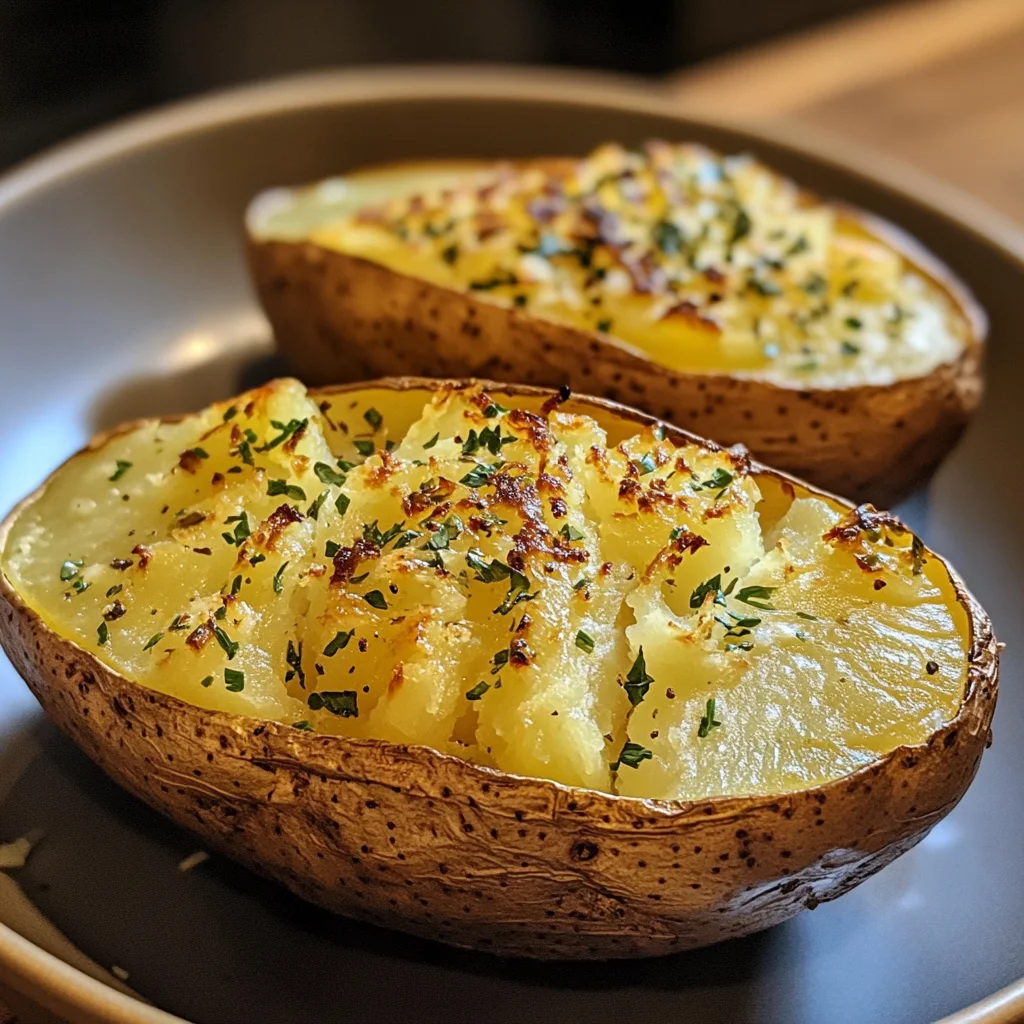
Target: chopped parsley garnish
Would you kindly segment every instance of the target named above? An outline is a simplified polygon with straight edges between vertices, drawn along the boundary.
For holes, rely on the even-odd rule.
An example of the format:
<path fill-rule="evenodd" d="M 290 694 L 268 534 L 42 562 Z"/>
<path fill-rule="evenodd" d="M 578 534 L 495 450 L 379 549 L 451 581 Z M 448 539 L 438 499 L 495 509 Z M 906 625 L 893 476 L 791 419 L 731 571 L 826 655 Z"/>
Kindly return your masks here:
<path fill-rule="evenodd" d="M 624 688 L 632 706 L 637 706 L 644 698 L 654 680 L 647 672 L 643 650 L 641 645 L 636 659 L 628 672 Z"/>
<path fill-rule="evenodd" d="M 143 651 L 147 651 L 156 646 L 165 635 L 163 632 L 158 632 L 151 637 L 146 643 L 143 648 Z"/>
<path fill-rule="evenodd" d="M 495 559 L 488 564 L 477 549 L 470 549 L 465 556 L 469 567 L 476 572 L 476 579 L 486 583 L 493 583 L 509 577 L 512 573 L 511 567 Z"/>
<path fill-rule="evenodd" d="M 218 621 L 222 621 L 226 619 L 227 611 L 227 607 L 223 605 L 217 608 L 214 614 L 214 618 L 218 620 Z"/>
<path fill-rule="evenodd" d="M 435 435 L 421 446 L 424 449 L 431 449 L 435 447 L 438 442 L 439 438 L 439 433 L 435 433 Z"/>
<path fill-rule="evenodd" d="M 510 588 L 504 600 L 494 611 L 498 614 L 507 614 L 518 602 L 531 600 L 537 596 L 536 594 L 528 594 L 529 579 L 523 574 L 513 569 L 510 572 Z"/>
<path fill-rule="evenodd" d="M 726 605 L 725 596 L 721 589 L 721 577 L 719 573 L 702 583 L 692 592 L 689 603 L 691 608 L 696 609 L 701 607 L 707 594 L 715 594 L 714 603 L 722 606 Z"/>
<path fill-rule="evenodd" d="M 236 523 L 233 533 L 226 532 L 222 533 L 223 539 L 228 543 L 239 546 L 250 536 L 250 529 L 247 514 L 244 512 L 238 515 L 229 517 L 225 520 L 225 524 Z"/>
<path fill-rule="evenodd" d="M 79 578 L 72 581 L 72 588 L 76 594 L 81 594 L 93 584 L 85 582 L 83 579 Z"/>
<path fill-rule="evenodd" d="M 746 586 L 737 591 L 736 599 L 760 610 L 775 610 L 772 605 L 765 603 L 770 598 L 777 588 L 762 586 Z"/>
<path fill-rule="evenodd" d="M 504 276 L 496 276 L 492 278 L 469 282 L 469 289 L 476 291 L 488 291 L 500 287 L 508 285 L 516 285 L 519 283 L 516 275 L 509 273 Z"/>
<path fill-rule="evenodd" d="M 245 681 L 245 677 L 243 671 L 226 667 L 224 670 L 224 677 L 226 689 L 231 692 L 240 692 L 244 689 Z"/>
<path fill-rule="evenodd" d="M 301 731 L 315 731 L 309 721 L 305 720 L 302 720 L 297 722 L 292 723 L 292 727 Z"/>
<path fill-rule="evenodd" d="M 860 354 L 861 348 L 857 345 L 847 340 L 843 340 L 840 344 L 840 351 L 842 355 L 851 357 Z"/>
<path fill-rule="evenodd" d="M 485 681 L 481 681 L 464 694 L 467 699 L 472 701 L 479 700 L 486 691 L 490 689 L 490 684 Z"/>
<path fill-rule="evenodd" d="M 602 333 L 607 333 L 611 330 L 612 323 L 612 319 L 603 319 L 597 322 L 596 327 L 597 330 Z"/>
<path fill-rule="evenodd" d="M 574 591 L 579 591 L 594 582 L 592 581 L 594 580 L 584 577 L 575 583 L 573 587 Z"/>
<path fill-rule="evenodd" d="M 358 452 L 365 457 L 372 456 L 376 450 L 376 446 L 372 440 L 360 439 L 356 439 L 352 442 Z"/>
<path fill-rule="evenodd" d="M 307 509 L 306 514 L 309 518 L 317 520 L 319 515 L 320 510 L 326 501 L 329 495 L 329 491 L 324 490 Z"/>
<path fill-rule="evenodd" d="M 121 479 L 124 475 L 133 465 L 131 461 L 117 460 L 115 472 L 109 477 L 110 482 L 115 482 Z"/>
<path fill-rule="evenodd" d="M 584 539 L 584 533 L 568 523 L 562 526 L 558 533 L 566 540 L 572 542 L 579 541 Z"/>
<path fill-rule="evenodd" d="M 347 632 L 339 631 L 323 650 L 323 655 L 327 657 L 332 657 L 340 650 L 345 649 L 355 633 L 354 629 Z"/>
<path fill-rule="evenodd" d="M 732 234 L 729 240 L 730 246 L 748 236 L 752 227 L 752 223 L 750 218 L 745 209 L 741 206 L 737 206 L 736 214 L 733 224 Z"/>
<path fill-rule="evenodd" d="M 404 527 L 405 521 L 394 524 L 385 531 L 381 532 L 378 526 L 377 519 L 372 524 L 364 524 L 363 529 L 363 536 L 366 541 L 373 544 L 378 548 L 382 548 L 399 535 Z"/>
<path fill-rule="evenodd" d="M 325 545 L 325 557 L 332 558 L 336 555 L 341 548 L 341 545 L 337 542 L 332 540 L 328 540 Z"/>
<path fill-rule="evenodd" d="M 654 472 L 657 467 L 653 454 L 647 453 L 638 460 L 637 465 L 641 476 Z"/>
<path fill-rule="evenodd" d="M 395 550 L 403 548 L 407 546 L 413 541 L 420 537 L 421 533 L 416 530 L 410 529 L 401 533 L 397 538 L 394 545 Z"/>
<path fill-rule="evenodd" d="M 230 592 L 231 596 L 236 596 L 240 591 L 242 584 L 242 577 L 239 573 L 233 580 Z"/>
<path fill-rule="evenodd" d="M 443 550 L 448 549 L 450 541 L 457 538 L 459 531 L 457 526 L 450 525 L 447 520 L 439 525 L 435 532 L 431 535 L 423 546 L 423 550 Z"/>
<path fill-rule="evenodd" d="M 610 765 L 612 771 L 617 771 L 621 764 L 636 769 L 640 764 L 643 760 L 653 759 L 653 752 L 639 744 L 631 742 L 626 742 L 617 760 Z"/>
<path fill-rule="evenodd" d="M 793 242 L 786 251 L 786 256 L 793 256 L 803 253 L 809 249 L 809 244 L 806 236 L 801 234 Z"/>
<path fill-rule="evenodd" d="M 350 504 L 351 500 L 348 495 L 341 493 L 335 502 L 335 507 L 340 516 L 344 516 Z"/>
<path fill-rule="evenodd" d="M 123 584 L 118 584 L 109 588 L 106 592 L 106 597 L 109 598 L 119 593 L 123 590 Z"/>
<path fill-rule="evenodd" d="M 99 647 L 105 645 L 109 639 L 109 631 L 106 623 L 104 620 L 99 626 L 97 630 L 98 643 Z"/>
<path fill-rule="evenodd" d="M 267 496 L 284 496 L 294 500 L 301 501 L 306 499 L 305 491 L 300 486 L 288 484 L 284 479 L 272 479 L 268 481 Z"/>
<path fill-rule="evenodd" d="M 494 418 L 509 412 L 508 408 L 492 401 L 483 409 L 483 416 L 486 418 Z M 507 439 L 504 443 L 508 443 Z"/>
<path fill-rule="evenodd" d="M 798 617 L 811 621 L 819 621 L 817 617 L 812 614 L 801 611 L 797 611 L 796 613 Z"/>
<path fill-rule="evenodd" d="M 372 407 L 366 410 L 363 415 L 364 420 L 371 426 L 374 431 L 379 429 L 383 421 L 383 417 L 379 411 Z"/>
<path fill-rule="evenodd" d="M 212 684 L 214 680 L 214 675 L 208 675 L 200 681 L 200 685 L 205 688 L 209 688 Z"/>
<path fill-rule="evenodd" d="M 375 589 L 364 595 L 364 600 L 373 607 L 382 610 L 386 610 L 388 606 L 384 597 L 381 591 Z"/>
<path fill-rule="evenodd" d="M 699 485 L 699 488 L 715 490 L 720 491 L 716 498 L 720 497 L 721 493 L 731 484 L 734 479 L 734 475 L 730 472 L 722 467 L 717 467 L 710 478 Z"/>
<path fill-rule="evenodd" d="M 752 277 L 746 282 L 749 289 L 765 297 L 774 297 L 782 294 L 782 288 L 776 282 L 760 278 Z"/>
<path fill-rule="evenodd" d="M 298 677 L 300 687 L 305 690 L 305 674 L 302 665 L 302 659 L 303 643 L 300 641 L 297 646 L 289 639 L 287 646 L 286 659 L 289 668 L 285 675 L 285 682 L 290 682 L 293 678 Z"/>
<path fill-rule="evenodd" d="M 77 576 L 84 564 L 84 560 L 72 560 L 70 559 L 63 562 L 60 571 L 60 580 L 64 582 L 68 582 Z"/>
<path fill-rule="evenodd" d="M 323 709 L 334 715 L 345 718 L 358 716 L 357 692 L 350 690 L 344 691 L 323 691 L 311 693 L 307 699 L 307 704 L 310 709 L 316 711 Z"/>
<path fill-rule="evenodd" d="M 666 427 L 662 424 L 658 424 L 652 431 L 653 435 L 658 442 L 663 441 L 666 436 Z"/>
<path fill-rule="evenodd" d="M 289 564 L 286 560 L 275 573 L 272 582 L 273 589 L 276 594 L 279 594 L 283 592 L 283 575 Z"/>
<path fill-rule="evenodd" d="M 452 244 L 443 249 L 441 253 L 441 256 L 445 263 L 452 266 L 457 261 L 459 253 L 459 246 Z"/>
<path fill-rule="evenodd" d="M 320 481 L 326 484 L 338 486 L 342 486 L 346 481 L 346 477 L 328 464 L 321 462 L 317 462 L 314 466 L 314 472 Z"/>
<path fill-rule="evenodd" d="M 172 631 L 180 631 L 188 628 L 188 621 L 189 617 L 185 614 L 179 614 L 174 617 L 168 628 Z"/>
<path fill-rule="evenodd" d="M 227 422 L 234 418 L 237 414 L 237 405 L 231 405 L 224 413 L 222 419 L 223 422 Z"/>
<path fill-rule="evenodd" d="M 489 466 L 482 464 L 478 464 L 469 472 L 461 478 L 460 483 L 472 488 L 478 488 L 487 484 L 491 477 L 498 469 L 497 465 Z"/>
<path fill-rule="evenodd" d="M 802 290 L 808 294 L 814 296 L 824 295 L 827 291 L 828 283 L 826 279 L 818 274 L 811 274 L 801 285 Z"/>
<path fill-rule="evenodd" d="M 715 698 L 709 698 L 706 703 L 706 708 L 705 713 L 700 722 L 697 735 L 701 738 L 705 738 L 713 728 L 719 727 L 721 723 L 715 719 L 715 708 L 716 702 Z"/>
<path fill-rule="evenodd" d="M 308 425 L 308 419 L 299 420 L 293 418 L 286 424 L 276 420 L 271 420 L 271 425 L 280 433 L 262 446 L 255 448 L 257 452 L 263 453 L 269 451 L 283 443 Z"/>
<path fill-rule="evenodd" d="M 654 245 L 666 255 L 677 255 L 681 250 L 684 243 L 683 234 L 677 225 L 667 220 L 661 220 L 654 225 L 652 233 Z"/>
<path fill-rule="evenodd" d="M 239 647 L 238 643 L 230 639 L 221 626 L 214 626 L 213 629 L 216 639 L 227 655 L 228 659 L 232 660 L 237 654 Z"/>
<path fill-rule="evenodd" d="M 594 640 L 584 630 L 578 630 L 575 640 L 575 646 L 586 653 L 593 653 L 595 646 Z"/>

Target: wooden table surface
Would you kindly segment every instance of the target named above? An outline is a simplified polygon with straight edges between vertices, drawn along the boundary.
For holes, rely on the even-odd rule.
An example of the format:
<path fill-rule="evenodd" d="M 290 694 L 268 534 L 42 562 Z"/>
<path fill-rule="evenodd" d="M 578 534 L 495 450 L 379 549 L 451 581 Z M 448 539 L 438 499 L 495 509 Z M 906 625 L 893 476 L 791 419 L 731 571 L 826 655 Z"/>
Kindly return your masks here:
<path fill-rule="evenodd" d="M 1024 0 L 915 0 L 831 23 L 824 27 L 679 73 L 668 85 L 683 107 L 711 118 L 795 122 L 861 143 L 914 165 L 965 190 L 1024 225 Z"/>
<path fill-rule="evenodd" d="M 685 108 L 709 118 L 796 122 L 853 140 L 909 162 L 964 189 L 1024 225 L 1024 0 L 912 0 L 753 49 L 674 75 L 666 86 Z M 1 1004 L 0 1024 L 17 1024 Z M 35 1024 L 24 1010 L 20 1024 Z"/>

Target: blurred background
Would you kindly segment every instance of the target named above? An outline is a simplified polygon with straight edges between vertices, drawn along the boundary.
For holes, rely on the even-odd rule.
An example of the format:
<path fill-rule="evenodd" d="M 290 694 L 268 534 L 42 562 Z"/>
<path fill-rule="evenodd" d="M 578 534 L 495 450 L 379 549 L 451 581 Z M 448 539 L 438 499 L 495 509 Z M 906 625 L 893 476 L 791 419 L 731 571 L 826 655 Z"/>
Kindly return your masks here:
<path fill-rule="evenodd" d="M 486 62 L 569 65 L 659 76 L 739 48 L 885 2 L 875 0 L 515 0 L 159 0 L 0 0 L 0 164 L 7 164 L 56 139 L 119 114 L 216 87 L 315 68 L 386 63 Z"/>
<path fill-rule="evenodd" d="M 1024 222 L 1024 0 L 431 0 L 0 0 L 0 169 L 52 143 L 124 114 L 209 90 L 309 70 L 386 64 L 495 63 L 573 67 L 643 76 L 692 112 L 712 117 L 798 120 L 873 146 L 955 182 Z"/>

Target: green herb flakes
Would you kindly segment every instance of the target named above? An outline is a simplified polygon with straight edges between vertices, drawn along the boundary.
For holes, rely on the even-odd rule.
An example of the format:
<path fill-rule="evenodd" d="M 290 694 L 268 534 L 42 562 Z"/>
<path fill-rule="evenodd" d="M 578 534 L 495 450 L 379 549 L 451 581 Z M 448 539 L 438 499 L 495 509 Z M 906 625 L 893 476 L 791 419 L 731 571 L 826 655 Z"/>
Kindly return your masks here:
<path fill-rule="evenodd" d="M 481 681 L 464 694 L 468 700 L 475 701 L 480 699 L 490 688 L 490 684 L 485 681 Z"/>
<path fill-rule="evenodd" d="M 163 632 L 158 632 L 151 637 L 146 643 L 143 648 L 144 652 L 149 650 L 156 646 L 165 635 Z"/>
<path fill-rule="evenodd" d="M 358 697 L 356 691 L 347 690 L 345 691 L 323 691 L 311 693 L 307 699 L 307 704 L 310 709 L 316 711 L 323 709 L 336 716 L 345 718 L 358 717 Z"/>
<path fill-rule="evenodd" d="M 284 586 L 283 579 L 283 575 L 289 564 L 286 560 L 275 573 L 272 582 L 273 589 L 275 594 L 279 594 L 283 592 Z"/>
<path fill-rule="evenodd" d="M 705 738 L 713 728 L 719 727 L 721 723 L 715 719 L 715 712 L 716 702 L 715 698 L 707 698 L 705 714 L 701 719 L 698 729 L 698 737 Z"/>
<path fill-rule="evenodd" d="M 586 653 L 591 655 L 595 648 L 595 641 L 585 631 L 578 630 L 575 640 L 575 646 Z"/>
<path fill-rule="evenodd" d="M 339 651 L 345 649 L 355 633 L 354 629 L 344 632 L 338 631 L 333 639 L 327 645 L 323 650 L 323 655 L 327 657 L 332 657 Z"/>
<path fill-rule="evenodd" d="M 634 769 L 638 768 L 642 761 L 653 759 L 653 752 L 639 744 L 631 742 L 626 742 L 617 760 L 611 764 L 611 770 L 616 772 L 621 765 L 625 765 Z"/>
<path fill-rule="evenodd" d="M 380 610 L 386 610 L 388 607 L 384 596 L 380 590 L 373 590 L 364 595 L 364 600 L 373 607 Z"/>
<path fill-rule="evenodd" d="M 272 479 L 268 481 L 267 496 L 284 496 L 293 500 L 300 501 L 306 500 L 306 495 L 304 490 L 300 486 L 288 484 L 284 479 Z"/>
<path fill-rule="evenodd" d="M 634 662 L 627 675 L 624 687 L 631 705 L 635 707 L 642 702 L 654 680 L 647 672 L 642 645 Z"/>
<path fill-rule="evenodd" d="M 231 692 L 240 692 L 244 690 L 245 682 L 245 677 L 243 671 L 226 667 L 224 670 L 224 678 L 226 689 Z"/>
<path fill-rule="evenodd" d="M 116 468 L 114 472 L 109 478 L 110 482 L 115 482 L 121 479 L 125 474 L 133 465 L 131 461 L 117 460 L 116 463 Z"/>
<path fill-rule="evenodd" d="M 328 464 L 321 462 L 316 462 L 314 466 L 314 473 L 321 482 L 329 485 L 342 486 L 346 483 L 346 477 Z"/>

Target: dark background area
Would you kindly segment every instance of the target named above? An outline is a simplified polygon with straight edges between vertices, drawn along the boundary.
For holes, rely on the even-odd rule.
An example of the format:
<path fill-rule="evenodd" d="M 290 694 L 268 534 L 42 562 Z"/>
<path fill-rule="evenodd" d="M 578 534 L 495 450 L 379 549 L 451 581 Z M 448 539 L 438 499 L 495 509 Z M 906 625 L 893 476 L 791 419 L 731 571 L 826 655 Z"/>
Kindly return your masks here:
<path fill-rule="evenodd" d="M 312 69 L 386 63 L 491 62 L 572 66 L 657 75 L 888 0 L 254 0 L 0 0 L 0 167 L 6 166 L 61 138 L 128 112 L 218 87 Z"/>

